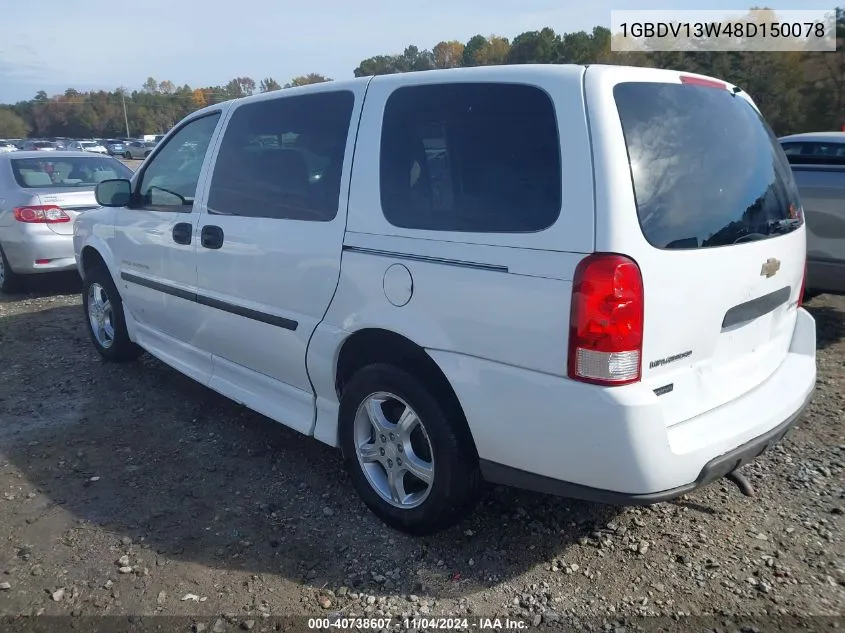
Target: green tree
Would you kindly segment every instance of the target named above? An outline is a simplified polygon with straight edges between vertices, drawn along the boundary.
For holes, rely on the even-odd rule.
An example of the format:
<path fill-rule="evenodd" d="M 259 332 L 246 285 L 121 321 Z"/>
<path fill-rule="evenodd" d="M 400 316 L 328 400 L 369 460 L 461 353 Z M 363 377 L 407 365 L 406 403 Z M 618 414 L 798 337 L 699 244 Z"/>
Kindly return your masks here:
<path fill-rule="evenodd" d="M 478 64 L 476 60 L 478 51 L 479 51 L 487 45 L 487 38 L 479 34 L 472 37 L 465 45 L 463 53 L 462 65 L 466 67 L 477 66 Z"/>
<path fill-rule="evenodd" d="M 477 50 L 474 57 L 477 65 L 499 65 L 507 62 L 510 49 L 510 43 L 508 38 L 492 35 L 486 41 L 486 43 Z"/>
<path fill-rule="evenodd" d="M 462 65 L 465 45 L 458 41 L 453 40 L 449 41 L 440 41 L 432 50 L 433 60 L 435 68 L 443 69 L 459 67 Z"/>
<path fill-rule="evenodd" d="M 394 55 L 378 55 L 364 60 L 354 69 L 354 77 L 362 77 L 374 75 L 381 75 L 399 72 L 398 67 L 398 56 Z"/>
<path fill-rule="evenodd" d="M 229 81 L 225 87 L 225 91 L 229 98 L 240 98 L 254 94 L 256 89 L 256 83 L 251 77 L 238 77 Z"/>
<path fill-rule="evenodd" d="M 508 62 L 513 64 L 544 63 L 556 63 L 562 56 L 562 39 L 553 29 L 547 27 L 539 31 L 532 31 L 523 33 L 516 36 L 513 41 L 508 54 Z"/>
<path fill-rule="evenodd" d="M 270 77 L 263 79 L 260 83 L 260 92 L 264 93 L 273 91 L 281 89 L 283 87 L 274 79 Z"/>
<path fill-rule="evenodd" d="M 402 54 L 396 57 L 396 67 L 399 72 L 408 72 L 430 70 L 435 67 L 433 54 L 427 50 L 420 50 L 416 45 L 410 45 L 404 50 Z"/>
<path fill-rule="evenodd" d="M 0 108 L 0 138 L 23 138 L 28 134 L 29 130 L 27 123 L 24 119 L 9 108 Z"/>
<path fill-rule="evenodd" d="M 289 88 L 332 81 L 332 79 L 317 73 L 309 73 L 309 74 L 296 77 L 284 85 L 284 88 Z"/>

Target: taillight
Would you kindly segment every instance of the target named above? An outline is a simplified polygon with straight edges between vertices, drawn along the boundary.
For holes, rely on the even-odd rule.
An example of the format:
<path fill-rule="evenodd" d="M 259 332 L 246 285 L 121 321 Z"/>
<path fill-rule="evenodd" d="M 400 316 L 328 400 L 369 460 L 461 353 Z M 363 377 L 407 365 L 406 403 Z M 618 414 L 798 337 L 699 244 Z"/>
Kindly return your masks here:
<path fill-rule="evenodd" d="M 574 277 L 570 320 L 568 374 L 571 379 L 602 385 L 621 385 L 639 381 L 641 376 L 641 357 L 644 321 L 644 290 L 640 269 L 634 261 L 622 255 L 598 253 L 588 256 L 577 265 Z"/>
<path fill-rule="evenodd" d="M 727 90 L 727 84 L 716 80 L 693 76 L 683 75 L 679 77 L 682 84 L 693 85 Z"/>
<path fill-rule="evenodd" d="M 803 305 L 805 291 L 806 287 L 807 273 L 807 264 L 805 263 L 804 271 L 800 288 L 798 297 L 798 301 L 797 306 L 800 307 Z"/>
<path fill-rule="evenodd" d="M 14 209 L 14 216 L 17 221 L 27 223 L 59 223 L 68 222 L 72 219 L 60 207 L 53 205 L 37 205 L 33 206 L 19 207 Z"/>

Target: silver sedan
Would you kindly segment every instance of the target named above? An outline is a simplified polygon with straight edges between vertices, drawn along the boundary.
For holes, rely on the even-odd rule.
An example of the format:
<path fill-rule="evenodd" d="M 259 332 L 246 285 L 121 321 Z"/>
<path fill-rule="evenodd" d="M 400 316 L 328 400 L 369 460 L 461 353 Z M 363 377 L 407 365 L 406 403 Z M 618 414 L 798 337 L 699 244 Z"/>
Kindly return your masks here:
<path fill-rule="evenodd" d="M 131 177 L 132 171 L 116 159 L 97 155 L 84 155 L 78 152 L 61 152 L 20 151 L 0 155 L 0 292 L 9 293 L 19 288 L 27 275 L 41 273 L 76 270 L 73 246 L 73 227 L 75 218 L 81 213 L 97 207 L 94 191 L 96 184 L 104 180 Z"/>
<path fill-rule="evenodd" d="M 123 156 L 127 159 L 143 160 L 150 154 L 155 147 L 155 143 L 140 141 L 133 141 L 126 144 Z"/>

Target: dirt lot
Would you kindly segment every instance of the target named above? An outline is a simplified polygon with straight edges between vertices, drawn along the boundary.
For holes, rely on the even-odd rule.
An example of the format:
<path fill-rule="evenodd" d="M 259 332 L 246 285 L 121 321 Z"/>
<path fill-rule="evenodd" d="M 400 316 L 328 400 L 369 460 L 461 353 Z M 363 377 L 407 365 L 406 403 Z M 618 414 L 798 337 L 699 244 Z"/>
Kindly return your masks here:
<path fill-rule="evenodd" d="M 134 171 L 141 165 L 143 161 L 139 160 L 119 158 L 119 160 L 129 167 Z"/>
<path fill-rule="evenodd" d="M 619 632 L 613 621 L 638 616 L 840 615 L 844 613 L 843 468 L 845 461 L 845 298 L 822 296 L 809 303 L 819 327 L 819 383 L 816 398 L 795 432 L 770 453 L 744 469 L 759 496 L 744 498 L 731 483 L 717 483 L 677 501 L 646 508 L 621 509 L 496 488 L 489 491 L 475 515 L 458 527 L 435 537 L 415 539 L 390 531 L 370 515 L 354 493 L 334 451 L 224 399 L 148 356 L 131 365 L 103 364 L 88 341 L 80 305 L 78 278 L 41 279 L 29 294 L 0 298 L 0 615 L 187 615 L 195 630 L 265 629 L 271 614 L 350 614 L 511 616 L 552 630 L 576 618 Z"/>

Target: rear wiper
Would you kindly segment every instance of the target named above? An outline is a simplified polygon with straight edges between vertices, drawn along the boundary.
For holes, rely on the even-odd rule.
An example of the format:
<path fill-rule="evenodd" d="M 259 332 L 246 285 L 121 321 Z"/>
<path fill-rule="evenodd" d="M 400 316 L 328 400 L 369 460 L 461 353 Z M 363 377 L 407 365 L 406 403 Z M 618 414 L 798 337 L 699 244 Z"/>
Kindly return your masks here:
<path fill-rule="evenodd" d="M 737 244 L 745 242 L 755 241 L 763 239 L 767 239 L 768 235 L 760 233 L 746 233 L 735 240 L 732 244 Z"/>
<path fill-rule="evenodd" d="M 766 223 L 770 233 L 786 233 L 798 228 L 802 221 L 798 219 L 788 218 L 789 219 L 774 220 Z"/>

